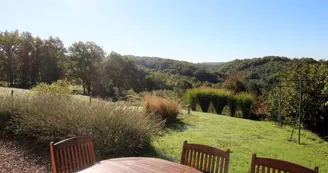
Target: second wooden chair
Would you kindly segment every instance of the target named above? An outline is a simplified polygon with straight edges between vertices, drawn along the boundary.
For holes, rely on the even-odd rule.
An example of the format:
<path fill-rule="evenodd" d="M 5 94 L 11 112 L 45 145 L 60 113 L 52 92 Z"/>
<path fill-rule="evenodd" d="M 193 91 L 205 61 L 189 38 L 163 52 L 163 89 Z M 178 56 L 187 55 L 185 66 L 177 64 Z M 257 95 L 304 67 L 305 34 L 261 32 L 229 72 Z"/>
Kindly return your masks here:
<path fill-rule="evenodd" d="M 281 160 L 268 158 L 260 158 L 255 155 L 257 154 L 253 154 L 252 158 L 251 169 L 251 173 L 274 173 L 278 172 L 278 173 L 282 172 L 287 173 L 318 173 L 319 168 L 317 167 L 313 168 L 315 169 L 310 169 L 306 167 L 293 163 Z"/>
<path fill-rule="evenodd" d="M 204 145 L 198 144 L 188 144 L 187 141 L 184 141 L 181 159 L 181 164 L 182 164 L 193 167 L 201 171 L 211 173 L 228 173 L 229 161 L 230 150 L 228 149 L 225 151 L 212 147 Z"/>

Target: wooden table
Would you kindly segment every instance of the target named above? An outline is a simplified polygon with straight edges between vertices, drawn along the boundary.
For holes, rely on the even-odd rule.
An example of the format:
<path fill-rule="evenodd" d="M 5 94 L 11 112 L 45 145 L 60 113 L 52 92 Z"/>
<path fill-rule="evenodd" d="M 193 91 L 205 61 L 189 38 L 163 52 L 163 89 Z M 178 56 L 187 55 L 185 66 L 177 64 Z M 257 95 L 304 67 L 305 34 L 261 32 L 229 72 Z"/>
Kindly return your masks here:
<path fill-rule="evenodd" d="M 98 162 L 94 165 L 79 172 L 82 173 L 200 173 L 202 172 L 194 168 L 176 163 L 165 160 L 153 158 L 139 157 L 129 157 L 127 158 L 123 158 L 111 159 Z"/>

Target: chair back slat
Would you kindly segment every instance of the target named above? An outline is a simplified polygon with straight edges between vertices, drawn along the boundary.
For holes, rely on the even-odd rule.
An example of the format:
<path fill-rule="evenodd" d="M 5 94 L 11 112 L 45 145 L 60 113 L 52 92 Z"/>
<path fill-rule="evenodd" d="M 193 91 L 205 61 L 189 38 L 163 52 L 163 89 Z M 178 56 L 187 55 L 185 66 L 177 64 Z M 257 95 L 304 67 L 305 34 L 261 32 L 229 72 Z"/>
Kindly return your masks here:
<path fill-rule="evenodd" d="M 262 158 L 256 157 L 256 154 L 253 154 L 252 158 L 251 169 L 251 173 L 282 173 L 280 172 L 287 173 L 318 173 L 320 168 L 316 167 L 314 169 L 310 169 L 306 167 L 293 163 L 286 161 L 276 159 L 266 158 Z"/>
<path fill-rule="evenodd" d="M 82 169 L 92 165 L 96 162 L 96 158 L 94 148 L 93 139 L 92 135 L 88 136 L 85 136 L 70 138 L 59 142 L 54 144 L 53 142 L 50 143 L 50 147 L 51 159 L 52 169 L 53 173 L 66 173 L 75 172 Z"/>
<path fill-rule="evenodd" d="M 220 173 L 224 173 L 223 167 L 224 161 L 224 159 L 222 158 L 220 158 L 221 162 L 220 167 Z M 225 171 L 227 172 L 228 170 L 227 171 L 228 167 L 227 166 Z"/>
<path fill-rule="evenodd" d="M 198 144 L 188 144 L 187 141 L 184 141 L 182 153 L 181 158 L 181 164 L 182 164 L 193 167 L 203 172 L 214 173 L 228 173 L 229 161 L 230 150 L 224 151 L 221 150 L 216 148 L 204 145 Z"/>

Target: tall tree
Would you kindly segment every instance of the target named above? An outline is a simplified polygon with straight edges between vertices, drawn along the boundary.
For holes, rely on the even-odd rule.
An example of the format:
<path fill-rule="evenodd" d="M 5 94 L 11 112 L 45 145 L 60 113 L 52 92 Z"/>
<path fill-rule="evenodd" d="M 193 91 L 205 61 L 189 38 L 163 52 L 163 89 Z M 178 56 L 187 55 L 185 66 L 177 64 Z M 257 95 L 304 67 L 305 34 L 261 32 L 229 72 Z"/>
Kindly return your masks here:
<path fill-rule="evenodd" d="M 95 81 L 98 75 L 98 71 L 104 59 L 106 54 L 104 50 L 93 42 L 75 42 L 68 48 L 71 65 L 72 74 L 76 77 L 81 79 L 83 83 L 83 86 L 84 94 L 90 94 L 92 81 Z"/>
<path fill-rule="evenodd" d="M 31 86 L 33 86 L 37 84 L 37 82 L 41 82 L 40 73 L 40 50 L 42 50 L 43 44 L 43 42 L 41 38 L 37 37 L 34 40 L 33 44 L 32 42 L 33 51 L 31 52 L 30 63 L 31 63 L 30 66 L 31 71 L 30 74 Z"/>
<path fill-rule="evenodd" d="M 0 73 L 1 71 L 0 76 L 0 81 L 6 81 L 6 76 L 4 72 L 5 72 L 4 61 L 4 56 L 5 58 L 4 53 L 3 51 L 0 51 Z"/>
<path fill-rule="evenodd" d="M 108 75 L 107 80 L 108 80 L 112 83 L 115 88 L 116 86 L 119 90 L 122 89 L 133 89 L 138 92 L 142 90 L 140 84 L 143 82 L 139 81 L 145 77 L 145 73 L 137 67 L 134 61 L 128 59 L 128 58 L 114 52 L 111 52 L 111 53 L 108 58 L 108 60 L 105 64 L 105 73 Z"/>
<path fill-rule="evenodd" d="M 19 62 L 20 60 L 19 67 L 19 73 L 20 83 L 21 87 L 26 88 L 28 88 L 30 85 L 31 60 L 33 55 L 34 55 L 33 52 L 35 50 L 34 43 L 34 39 L 30 32 L 23 32 L 21 35 L 21 44 L 19 48 Z"/>
<path fill-rule="evenodd" d="M 57 37 L 54 37 L 56 38 L 50 36 L 48 39 L 43 40 L 43 44 L 41 48 L 39 53 L 40 55 L 40 64 L 41 79 L 43 82 L 50 83 L 59 79 L 65 78 L 67 73 L 67 60 L 68 60 L 65 54 L 66 50 L 61 40 Z"/>
<path fill-rule="evenodd" d="M 20 44 L 20 36 L 18 30 L 16 30 L 12 32 L 7 31 L 3 32 L 0 32 L 0 51 L 3 51 L 4 55 L 4 60 L 5 72 L 7 77 L 6 78 L 9 86 L 13 86 L 14 84 L 15 77 L 17 73 L 17 64 L 18 52 Z"/>

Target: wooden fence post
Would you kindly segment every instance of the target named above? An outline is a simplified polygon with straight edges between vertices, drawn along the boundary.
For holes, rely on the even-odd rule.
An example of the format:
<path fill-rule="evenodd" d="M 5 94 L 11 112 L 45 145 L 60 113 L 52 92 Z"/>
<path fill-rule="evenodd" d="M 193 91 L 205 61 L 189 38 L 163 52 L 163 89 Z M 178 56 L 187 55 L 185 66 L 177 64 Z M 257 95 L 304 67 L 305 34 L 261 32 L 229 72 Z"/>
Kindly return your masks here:
<path fill-rule="evenodd" d="M 190 114 L 191 105 L 190 104 L 187 106 L 188 110 L 188 114 Z"/>

